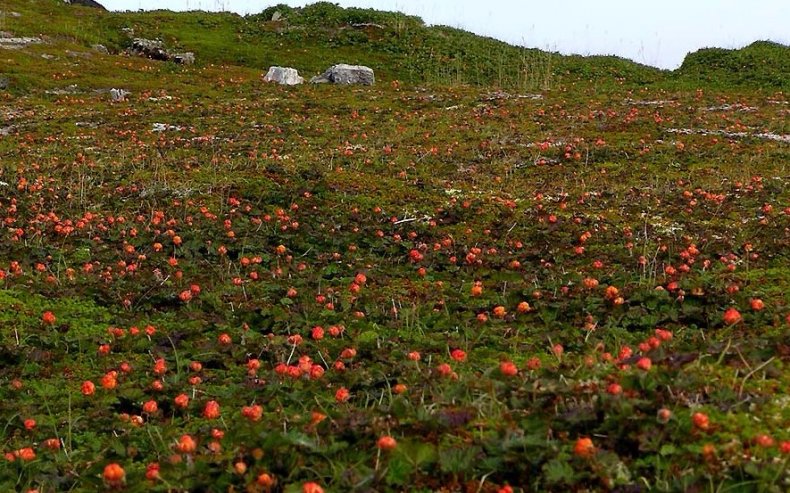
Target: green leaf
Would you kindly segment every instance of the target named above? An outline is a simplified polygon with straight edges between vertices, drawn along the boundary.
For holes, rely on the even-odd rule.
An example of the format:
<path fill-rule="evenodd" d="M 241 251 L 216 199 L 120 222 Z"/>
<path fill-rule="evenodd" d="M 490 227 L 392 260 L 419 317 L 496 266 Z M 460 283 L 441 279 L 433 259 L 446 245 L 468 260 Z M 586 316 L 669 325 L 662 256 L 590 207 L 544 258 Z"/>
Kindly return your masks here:
<path fill-rule="evenodd" d="M 406 458 L 402 456 L 394 456 L 389 464 L 386 476 L 387 484 L 401 485 L 407 482 L 411 475 L 414 469 L 414 465 Z"/>
<path fill-rule="evenodd" d="M 546 464 L 543 469 L 546 474 L 546 480 L 552 484 L 570 484 L 570 482 L 573 478 L 574 472 L 573 468 L 565 461 L 554 459 Z"/>
<path fill-rule="evenodd" d="M 364 331 L 357 337 L 357 341 L 361 344 L 372 343 L 376 341 L 379 335 L 374 331 Z"/>
<path fill-rule="evenodd" d="M 471 447 L 467 448 L 455 448 L 443 449 L 440 455 L 440 467 L 443 472 L 452 473 L 456 474 L 465 471 L 470 471 L 473 467 L 475 459 L 480 451 L 479 447 Z"/>
<path fill-rule="evenodd" d="M 437 460 L 437 455 L 435 447 L 433 445 L 419 442 L 404 442 L 399 444 L 398 448 L 396 450 L 396 457 L 402 457 L 410 462 L 414 466 L 418 468 L 432 463 Z"/>

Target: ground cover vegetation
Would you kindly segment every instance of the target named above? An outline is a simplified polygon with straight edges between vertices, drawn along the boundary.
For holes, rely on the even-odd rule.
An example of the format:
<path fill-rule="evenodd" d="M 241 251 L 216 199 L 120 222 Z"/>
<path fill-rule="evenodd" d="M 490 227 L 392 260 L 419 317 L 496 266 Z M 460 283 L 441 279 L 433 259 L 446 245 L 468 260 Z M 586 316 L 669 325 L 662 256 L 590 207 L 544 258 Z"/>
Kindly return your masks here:
<path fill-rule="evenodd" d="M 764 42 L 739 50 L 708 49 L 690 55 L 679 71 L 661 71 L 612 57 L 570 57 L 511 46 L 402 15 L 318 4 L 298 10 L 278 5 L 252 16 L 198 13 L 112 13 L 50 1 L 5 0 L 0 31 L 37 40 L 17 48 L 0 48 L 0 218 L 0 487 L 5 491 L 620 491 L 788 491 L 790 451 L 790 221 L 787 47 Z M 278 86 L 260 81 L 269 65 L 292 65 L 308 78 L 340 62 L 366 64 L 377 72 L 374 87 Z M 169 48 L 195 52 L 195 65 L 177 65 L 123 54 L 133 37 L 161 38 Z M 110 101 L 109 87 L 130 91 L 122 101 Z"/>

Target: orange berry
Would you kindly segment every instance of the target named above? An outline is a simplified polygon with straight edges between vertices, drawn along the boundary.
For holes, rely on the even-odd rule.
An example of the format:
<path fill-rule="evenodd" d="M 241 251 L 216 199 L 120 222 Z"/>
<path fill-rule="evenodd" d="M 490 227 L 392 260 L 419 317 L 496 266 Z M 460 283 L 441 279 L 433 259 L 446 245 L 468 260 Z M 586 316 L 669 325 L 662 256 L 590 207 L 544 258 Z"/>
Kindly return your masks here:
<path fill-rule="evenodd" d="M 577 440 L 574 446 L 574 454 L 579 457 L 588 458 L 592 456 L 595 452 L 595 447 L 591 439 L 586 437 L 582 437 Z"/>
<path fill-rule="evenodd" d="M 92 383 L 94 382 L 88 381 L 84 381 L 81 387 L 81 391 L 83 395 L 88 396 L 93 395 L 95 391 L 95 384 Z"/>
<path fill-rule="evenodd" d="M 504 361 L 500 363 L 500 370 L 503 375 L 511 377 L 516 375 L 518 372 L 518 368 L 513 362 L 509 361 Z"/>
<path fill-rule="evenodd" d="M 114 485 L 120 484 L 124 479 L 125 475 L 125 471 L 118 463 L 112 463 L 107 465 L 104 469 L 103 476 L 104 480 L 109 484 Z"/>
<path fill-rule="evenodd" d="M 36 458 L 36 454 L 34 450 L 30 447 L 26 447 L 19 450 L 17 452 L 18 457 L 24 461 L 31 461 Z"/>
<path fill-rule="evenodd" d="M 723 319 L 726 325 L 733 325 L 741 321 L 742 319 L 741 315 L 737 309 L 730 307 L 724 312 Z"/>
<path fill-rule="evenodd" d="M 271 488 L 274 484 L 274 478 L 270 474 L 266 473 L 262 473 L 256 477 L 256 484 L 265 488 Z"/>
<path fill-rule="evenodd" d="M 709 429 L 709 418 L 706 414 L 699 412 L 692 414 L 692 422 L 695 427 L 700 429 L 704 431 Z"/>
<path fill-rule="evenodd" d="M 154 400 L 148 400 L 150 401 L 146 401 L 143 405 L 143 411 L 149 414 L 153 414 L 157 412 L 158 408 L 158 403 Z"/>
<path fill-rule="evenodd" d="M 190 435 L 184 434 L 180 438 L 176 445 L 176 448 L 179 452 L 187 454 L 195 452 L 197 448 L 197 443 Z"/>
<path fill-rule="evenodd" d="M 47 311 L 42 314 L 42 322 L 48 325 L 52 325 L 56 322 L 56 318 L 54 314 L 50 311 Z"/>
<path fill-rule="evenodd" d="M 652 365 L 652 361 L 647 357 L 642 357 L 637 361 L 636 366 L 640 369 L 644 371 L 649 371 Z"/>
<path fill-rule="evenodd" d="M 387 451 L 393 450 L 397 445 L 397 441 L 391 436 L 386 435 L 379 438 L 377 442 L 377 447 L 382 450 Z"/>
<path fill-rule="evenodd" d="M 302 489 L 303 493 L 323 493 L 324 490 L 321 486 L 314 482 L 303 483 L 303 487 Z"/>
<path fill-rule="evenodd" d="M 216 419 L 220 417 L 220 407 L 218 402 L 214 400 L 210 400 L 212 401 L 207 402 L 204 408 L 203 412 L 203 416 L 208 419 Z"/>
<path fill-rule="evenodd" d="M 335 396 L 335 400 L 338 402 L 345 402 L 349 399 L 350 395 L 349 391 L 345 387 L 341 387 L 336 391 Z"/>

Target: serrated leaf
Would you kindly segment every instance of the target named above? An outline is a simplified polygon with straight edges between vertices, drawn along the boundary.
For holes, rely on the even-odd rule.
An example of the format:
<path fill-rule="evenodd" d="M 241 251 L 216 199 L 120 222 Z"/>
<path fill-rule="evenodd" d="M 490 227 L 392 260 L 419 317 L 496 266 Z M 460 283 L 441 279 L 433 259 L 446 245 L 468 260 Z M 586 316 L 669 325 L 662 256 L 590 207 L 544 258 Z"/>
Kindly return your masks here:
<path fill-rule="evenodd" d="M 386 479 L 389 484 L 397 485 L 401 485 L 407 482 L 411 475 L 414 468 L 414 465 L 408 461 L 404 456 L 394 456 L 390 462 L 387 470 Z"/>
<path fill-rule="evenodd" d="M 573 468 L 566 462 L 555 459 L 545 464 L 543 469 L 546 474 L 546 479 L 549 483 L 556 484 L 568 484 L 573 477 L 574 472 Z"/>

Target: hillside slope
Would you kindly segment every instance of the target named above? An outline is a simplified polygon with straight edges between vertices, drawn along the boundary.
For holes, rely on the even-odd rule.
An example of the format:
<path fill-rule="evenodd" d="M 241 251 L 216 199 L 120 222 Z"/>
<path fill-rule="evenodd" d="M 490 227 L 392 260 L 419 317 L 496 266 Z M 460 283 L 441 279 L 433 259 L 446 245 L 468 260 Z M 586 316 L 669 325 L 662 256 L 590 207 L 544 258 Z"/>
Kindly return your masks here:
<path fill-rule="evenodd" d="M 21 17 L 5 17 L 5 29 L 19 36 L 36 36 L 45 25 L 48 37 L 85 46 L 101 43 L 117 54 L 127 48 L 133 36 L 163 39 L 168 46 L 197 53 L 199 63 L 230 64 L 264 70 L 271 65 L 293 66 L 310 75 L 320 73 L 331 63 L 351 62 L 373 66 L 383 79 L 414 82 L 483 84 L 525 90 L 550 88 L 560 80 L 598 80 L 619 79 L 635 83 L 649 83 L 660 77 L 661 71 L 614 57 L 568 57 L 533 49 L 515 47 L 494 39 L 477 36 L 461 30 L 440 26 L 428 27 L 417 17 L 365 9 L 344 9 L 323 1 L 298 10 L 282 5 L 268 8 L 260 14 L 244 17 L 227 13 L 187 12 L 109 13 L 87 8 L 66 5 L 56 0 L 9 0 L 6 9 L 21 13 Z M 271 20 L 276 11 L 279 20 Z"/>
<path fill-rule="evenodd" d="M 558 85 L 599 83 L 604 91 L 614 81 L 635 86 L 662 83 L 666 86 L 691 87 L 695 85 L 736 84 L 772 90 L 786 90 L 790 79 L 788 63 L 790 47 L 761 41 L 739 50 L 709 49 L 690 54 L 680 69 L 674 72 L 663 71 L 613 56 L 566 56 L 534 49 L 519 47 L 445 26 L 426 26 L 420 18 L 397 13 L 355 8 L 344 9 L 328 2 L 319 2 L 300 9 L 278 4 L 267 8 L 260 13 L 243 17 L 234 14 L 195 12 L 177 13 L 164 11 L 115 13 L 63 3 L 59 0 L 8 0 L 5 8 L 22 16 L 3 16 L 3 29 L 17 36 L 36 36 L 45 25 L 47 39 L 85 46 L 101 43 L 117 54 L 128 47 L 133 37 L 161 38 L 171 48 L 196 52 L 200 64 L 229 64 L 262 70 L 271 65 L 292 66 L 309 75 L 321 73 L 329 64 L 351 62 L 373 66 L 384 80 L 449 84 L 495 85 L 499 87 L 523 90 L 547 89 Z"/>
<path fill-rule="evenodd" d="M 463 57 L 513 47 L 394 14 L 344 11 L 323 4 L 276 21 L 223 14 L 113 13 L 43 1 L 5 0 L 1 42 L 0 119 L 0 492 L 173 493 L 211 491 L 257 493 L 387 492 L 725 492 L 784 493 L 790 483 L 788 410 L 790 382 L 790 203 L 788 97 L 774 88 L 689 82 L 617 59 L 552 56 L 550 77 L 499 88 L 495 62 L 480 55 L 479 80 L 460 84 L 470 73 L 461 64 L 450 74 L 426 47 L 413 49 L 428 69 L 412 70 L 402 39 L 422 40 L 446 55 L 468 41 Z M 374 65 L 379 77 L 375 86 L 279 85 L 263 82 L 260 75 L 273 60 L 289 60 L 308 76 L 341 57 Z M 196 51 L 198 63 L 182 65 L 122 53 L 132 35 L 161 36 L 169 49 Z M 314 26 L 342 15 L 343 19 L 316 32 Z"/>
<path fill-rule="evenodd" d="M 790 91 L 790 46 L 767 41 L 757 41 L 741 49 L 731 50 L 716 48 L 707 48 L 687 55 L 677 73 L 680 78 L 696 82 L 701 85 L 726 87 L 736 85 L 768 89 L 777 89 L 785 92 Z"/>

